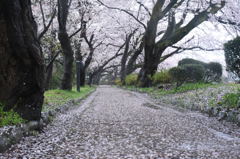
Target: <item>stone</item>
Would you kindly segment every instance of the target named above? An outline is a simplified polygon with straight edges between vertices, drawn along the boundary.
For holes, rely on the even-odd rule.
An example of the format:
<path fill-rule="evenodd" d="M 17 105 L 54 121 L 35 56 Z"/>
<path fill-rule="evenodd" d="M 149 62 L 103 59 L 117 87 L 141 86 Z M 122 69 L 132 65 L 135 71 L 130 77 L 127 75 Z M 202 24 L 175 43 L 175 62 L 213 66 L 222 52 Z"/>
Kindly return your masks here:
<path fill-rule="evenodd" d="M 240 127 L 240 115 L 239 113 L 236 117 L 238 127 L 239 125 Z"/>
<path fill-rule="evenodd" d="M 220 111 L 219 114 L 218 120 L 220 121 L 225 119 L 227 116 L 227 112 L 223 110 L 224 111 Z"/>
<path fill-rule="evenodd" d="M 29 131 L 35 130 L 39 129 L 39 122 L 37 121 L 30 121 L 27 125 Z"/>
<path fill-rule="evenodd" d="M 9 148 L 10 142 L 9 138 L 7 138 L 9 137 L 5 135 L 1 135 L 0 138 L 0 153 L 4 152 L 5 151 Z"/>

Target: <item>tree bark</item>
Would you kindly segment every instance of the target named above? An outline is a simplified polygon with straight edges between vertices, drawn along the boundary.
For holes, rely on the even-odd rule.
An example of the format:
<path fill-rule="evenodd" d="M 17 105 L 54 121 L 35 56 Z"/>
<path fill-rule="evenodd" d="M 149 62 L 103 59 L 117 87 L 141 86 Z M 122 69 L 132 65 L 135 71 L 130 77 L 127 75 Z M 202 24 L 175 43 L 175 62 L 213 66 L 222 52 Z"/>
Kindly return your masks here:
<path fill-rule="evenodd" d="M 58 36 L 62 49 L 63 53 L 64 67 L 64 72 L 62 81 L 61 85 L 61 89 L 66 90 L 72 90 L 72 84 L 73 66 L 73 60 L 74 62 L 73 52 L 70 39 L 67 32 L 66 27 L 67 20 L 69 9 L 70 2 L 67 0 L 58 0 L 58 15 L 59 31 Z"/>
<path fill-rule="evenodd" d="M 0 102 L 5 104 L 4 110 L 8 110 L 13 109 L 21 115 L 24 119 L 29 120 L 40 120 L 43 101 L 44 85 L 44 68 L 43 59 L 39 43 L 37 39 L 37 26 L 33 18 L 31 7 L 31 0 L 2 0 L 0 3 L 0 58 Z"/>

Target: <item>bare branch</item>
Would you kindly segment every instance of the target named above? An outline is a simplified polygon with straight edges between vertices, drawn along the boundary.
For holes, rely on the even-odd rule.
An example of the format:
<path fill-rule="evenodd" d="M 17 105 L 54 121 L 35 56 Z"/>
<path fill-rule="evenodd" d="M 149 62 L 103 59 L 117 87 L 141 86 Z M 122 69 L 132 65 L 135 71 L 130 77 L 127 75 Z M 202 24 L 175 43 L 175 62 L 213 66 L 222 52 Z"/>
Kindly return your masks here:
<path fill-rule="evenodd" d="M 49 63 L 46 68 L 46 71 L 49 70 L 49 69 L 52 64 L 56 59 L 61 52 L 62 51 L 58 51 L 54 56 Z"/>
<path fill-rule="evenodd" d="M 82 30 L 82 24 L 81 27 L 78 29 L 73 33 L 68 37 L 71 38 L 75 36 L 77 34 Z"/>
<path fill-rule="evenodd" d="M 152 15 L 149 9 L 141 2 L 137 0 L 136 1 L 137 3 L 146 10 L 149 16 L 151 16 Z"/>
<path fill-rule="evenodd" d="M 99 3 L 109 9 L 116 10 L 123 12 L 124 12 L 129 15 L 134 19 L 146 29 L 147 28 L 145 24 L 138 19 L 138 18 L 128 11 L 124 9 L 113 7 L 111 7 L 105 4 L 99 0 L 97 0 Z"/>
<path fill-rule="evenodd" d="M 45 18 L 43 10 L 41 9 L 43 19 L 44 27 L 43 31 L 38 35 L 38 40 L 40 41 L 42 37 L 43 37 L 50 27 L 55 17 L 57 12 L 56 7 L 55 5 L 54 10 L 54 12 L 53 10 L 52 16 L 47 25 L 44 23 L 46 23 L 45 20 L 44 16 Z M 41 4 L 41 0 L 39 3 Z"/>

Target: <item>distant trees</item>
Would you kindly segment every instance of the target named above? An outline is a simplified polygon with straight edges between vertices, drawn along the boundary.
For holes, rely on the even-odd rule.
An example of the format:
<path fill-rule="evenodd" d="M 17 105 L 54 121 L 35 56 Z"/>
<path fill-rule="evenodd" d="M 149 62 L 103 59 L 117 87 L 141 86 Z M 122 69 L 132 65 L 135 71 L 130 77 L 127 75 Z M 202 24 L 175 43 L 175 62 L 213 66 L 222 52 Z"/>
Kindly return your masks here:
<path fill-rule="evenodd" d="M 42 54 L 39 43 L 37 35 L 37 26 L 32 15 L 31 2 L 30 0 L 1 0 L 0 3 L 0 57 L 0 102 L 5 104 L 5 108 L 3 109 L 8 110 L 13 109 L 21 115 L 24 119 L 29 120 L 40 120 L 43 101 L 44 85 L 44 66 Z"/>
<path fill-rule="evenodd" d="M 240 78 L 240 37 L 236 37 L 235 39 L 231 40 L 226 43 L 225 43 L 224 47 L 226 62 L 227 66 L 227 70 L 233 73 L 239 78 Z"/>

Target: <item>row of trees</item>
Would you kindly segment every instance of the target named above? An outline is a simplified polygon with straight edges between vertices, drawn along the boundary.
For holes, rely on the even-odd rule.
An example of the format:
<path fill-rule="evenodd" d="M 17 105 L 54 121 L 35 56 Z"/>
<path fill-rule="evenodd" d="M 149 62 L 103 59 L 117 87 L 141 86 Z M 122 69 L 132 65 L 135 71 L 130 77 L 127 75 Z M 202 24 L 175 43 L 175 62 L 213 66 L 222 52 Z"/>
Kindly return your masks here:
<path fill-rule="evenodd" d="M 88 78 L 88 84 L 97 84 L 104 75 L 115 74 L 110 78 L 115 78 L 119 72 L 122 82 L 124 82 L 127 75 L 139 69 L 138 82 L 141 87 L 147 87 L 152 85 L 152 77 L 156 72 L 159 65 L 167 59 L 186 50 L 206 49 L 199 46 L 186 47 L 194 38 L 188 36 L 190 32 L 201 24 L 206 21 L 216 21 L 226 24 L 230 24 L 234 26 L 240 26 L 231 18 L 226 18 L 225 14 L 215 14 L 221 11 L 228 14 L 235 14 L 235 10 L 230 11 L 225 7 L 229 7 L 225 0 L 218 1 L 168 0 L 149 0 L 145 2 L 134 0 L 127 2 L 133 6 L 127 9 L 118 6 L 121 2 L 94 0 L 49 0 L 45 1 L 33 0 L 2 0 L 0 3 L 0 53 L 1 57 L 0 62 L 0 100 L 5 106 L 6 110 L 14 108 L 23 118 L 30 120 L 39 120 L 40 118 L 44 90 L 49 88 L 49 84 L 58 63 L 63 69 L 63 73 L 60 88 L 66 90 L 71 90 L 73 85 L 74 69 L 74 61 L 82 63 L 81 76 L 81 85 L 85 85 L 86 77 Z M 114 17 L 115 12 L 120 12 L 122 17 Z M 108 24 L 111 20 L 112 25 Z"/>

